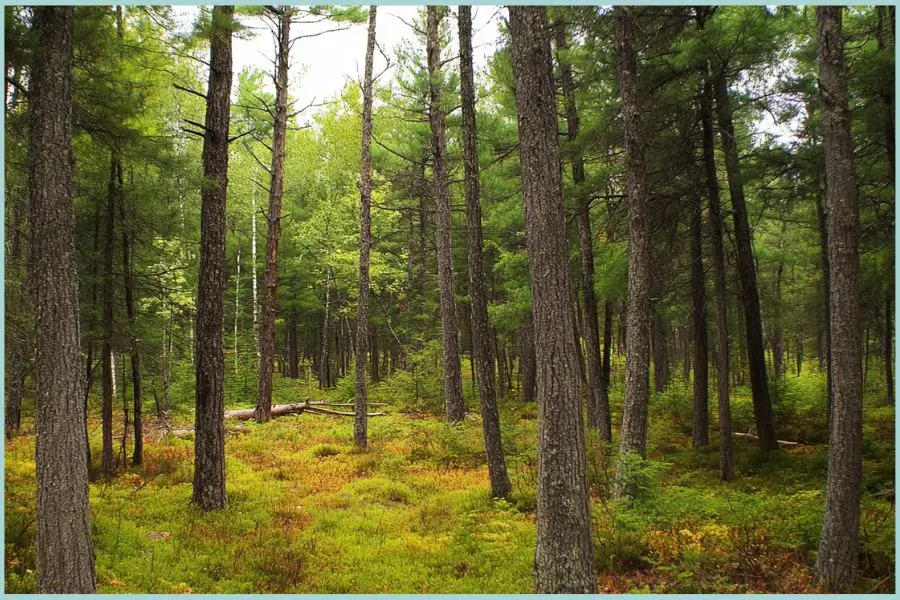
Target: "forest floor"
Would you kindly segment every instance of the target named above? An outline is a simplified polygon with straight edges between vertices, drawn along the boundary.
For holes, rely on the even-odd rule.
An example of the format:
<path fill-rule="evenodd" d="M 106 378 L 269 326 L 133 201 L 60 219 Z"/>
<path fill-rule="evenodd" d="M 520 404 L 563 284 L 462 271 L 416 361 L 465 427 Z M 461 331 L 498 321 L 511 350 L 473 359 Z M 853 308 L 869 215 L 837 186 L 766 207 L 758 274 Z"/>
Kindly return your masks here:
<path fill-rule="evenodd" d="M 143 467 L 128 469 L 107 482 L 99 478 L 89 486 L 99 591 L 131 593 L 532 593 L 532 565 L 535 540 L 536 406 L 504 401 L 500 417 L 514 492 L 510 501 L 490 500 L 479 419 L 474 409 L 460 427 L 446 426 L 436 415 L 388 406 L 388 415 L 369 419 L 370 449 L 361 454 L 352 447 L 352 419 L 308 414 L 278 418 L 264 425 L 246 423 L 227 435 L 228 509 L 205 514 L 191 505 L 193 440 L 159 435 L 149 424 L 145 438 Z M 650 450 L 638 500 L 630 504 L 610 502 L 605 495 L 614 465 L 611 448 L 589 438 L 588 472 L 592 495 L 599 590 L 606 593 L 642 592 L 791 593 L 816 592 L 812 570 L 821 528 L 827 449 L 823 444 L 801 444 L 762 456 L 747 439 L 735 438 L 737 479 L 727 484 L 719 481 L 717 443 L 698 452 L 690 448 L 690 406 L 668 394 L 655 397 L 651 410 Z M 859 592 L 891 592 L 894 588 L 894 505 L 877 493 L 894 487 L 894 407 L 867 411 Z M 24 434 L 5 444 L 5 592 L 34 592 L 34 423 L 26 421 Z M 299 383 L 280 403 L 311 397 L 338 400 L 337 394 L 304 389 Z M 95 454 L 99 448 L 99 420 L 90 423 Z M 190 415 L 172 419 L 174 425 L 190 427 Z M 738 417 L 742 401 L 738 390 L 735 401 Z"/>

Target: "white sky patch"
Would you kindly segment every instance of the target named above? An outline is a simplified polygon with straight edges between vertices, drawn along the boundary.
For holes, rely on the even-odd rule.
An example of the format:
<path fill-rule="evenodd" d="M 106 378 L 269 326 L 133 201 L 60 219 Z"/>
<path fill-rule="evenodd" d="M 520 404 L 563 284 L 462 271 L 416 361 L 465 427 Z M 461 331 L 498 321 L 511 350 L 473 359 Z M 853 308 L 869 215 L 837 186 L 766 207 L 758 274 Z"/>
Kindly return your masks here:
<path fill-rule="evenodd" d="M 329 32 L 313 37 L 300 39 L 294 44 L 291 55 L 289 95 L 295 102 L 295 109 L 333 99 L 349 81 L 362 81 L 367 37 L 367 23 L 349 25 L 345 30 Z M 254 27 L 255 35 L 249 39 L 233 39 L 233 63 L 235 90 L 237 83 L 237 74 L 246 67 L 253 67 L 268 73 L 273 72 L 274 42 L 272 34 L 267 31 L 263 20 L 240 17 L 243 23 Z M 393 50 L 405 40 L 415 40 L 416 34 L 406 23 L 413 23 L 421 6 L 377 6 L 376 41 L 396 65 Z M 474 6 L 473 11 L 473 57 L 476 71 L 484 69 L 490 56 L 494 53 L 499 37 L 499 14 L 496 6 Z M 292 37 L 319 33 L 342 25 L 327 21 L 320 24 L 292 24 Z M 174 6 L 173 10 L 186 30 L 197 19 L 199 6 Z M 373 70 L 376 75 L 382 72 L 386 65 L 384 57 L 376 49 Z M 449 16 L 454 48 L 457 42 L 456 10 L 453 6 L 453 14 Z M 298 119 L 303 123 L 310 120 L 314 111 L 309 109 Z M 379 84 L 384 83 L 394 76 L 393 69 L 381 77 Z M 274 92 L 274 87 L 268 79 L 269 88 Z"/>

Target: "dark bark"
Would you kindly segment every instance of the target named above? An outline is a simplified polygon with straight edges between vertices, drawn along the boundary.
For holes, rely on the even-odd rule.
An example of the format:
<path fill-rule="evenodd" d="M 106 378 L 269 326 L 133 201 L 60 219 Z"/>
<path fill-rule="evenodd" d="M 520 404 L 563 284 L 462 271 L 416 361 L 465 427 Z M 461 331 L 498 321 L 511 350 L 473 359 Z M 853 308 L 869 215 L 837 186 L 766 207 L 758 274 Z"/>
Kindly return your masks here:
<path fill-rule="evenodd" d="M 84 384 L 78 328 L 78 282 L 76 270 L 75 217 L 72 202 L 72 47 L 74 7 L 34 7 L 33 30 L 36 40 L 30 97 L 31 115 L 29 150 L 30 220 L 31 226 L 30 271 L 36 317 L 36 457 L 37 501 L 36 576 L 38 593 L 90 594 L 96 591 L 94 556 L 91 537 L 83 403 Z"/>
<path fill-rule="evenodd" d="M 276 47 L 275 82 L 276 91 L 273 123 L 271 180 L 267 221 L 266 259 L 264 267 L 264 292 L 263 307 L 260 325 L 260 360 L 257 402 L 257 421 L 262 422 L 268 421 L 272 403 L 272 382 L 274 367 L 275 343 L 275 322 L 277 309 L 278 261 L 278 247 L 281 230 L 281 217 L 284 182 L 285 147 L 288 109 L 287 98 L 290 40 L 290 30 L 292 11 L 289 6 L 283 6 L 278 9 L 275 17 L 278 23 Z"/>
<path fill-rule="evenodd" d="M 212 15 L 210 70 L 207 97 L 203 151 L 204 184 L 201 189 L 201 226 L 200 261 L 196 324 L 197 338 L 196 367 L 195 460 L 192 501 L 204 510 L 226 508 L 224 428 L 224 380 L 225 364 L 223 343 L 224 315 L 224 298 L 226 283 L 226 211 L 230 101 L 232 78 L 232 24 L 233 6 L 215 6 Z"/>
<path fill-rule="evenodd" d="M 703 155 L 709 210 L 710 239 L 714 266 L 714 290 L 716 301 L 716 353 L 717 401 L 720 436 L 720 478 L 727 482 L 734 478 L 733 454 L 733 443 L 729 388 L 729 349 L 727 323 L 727 312 L 728 298 L 726 284 L 726 274 L 723 225 L 719 186 L 715 161 L 715 145 L 713 125 L 712 96 L 711 84 L 708 78 L 704 81 L 700 94 Z M 702 28 L 702 12 L 698 11 L 698 20 Z"/>
<path fill-rule="evenodd" d="M 512 491 L 502 447 L 499 415 L 495 388 L 494 357 L 491 331 L 487 307 L 487 295 L 483 259 L 482 221 L 480 201 L 480 179 L 478 162 L 474 72 L 472 57 L 472 39 L 471 6 L 459 5 L 460 81 L 465 187 L 467 206 L 469 293 L 471 308 L 471 334 L 473 350 L 473 364 L 481 409 L 483 435 L 487 458 L 492 497 L 505 499 Z"/>
<path fill-rule="evenodd" d="M 829 442 L 829 459 L 824 522 L 816 567 L 818 577 L 827 591 L 846 591 L 854 581 L 858 559 L 858 547 L 862 460 L 862 385 L 860 361 L 859 236 L 859 211 L 853 164 L 853 149 L 842 31 L 842 7 L 817 7 L 817 36 L 820 96 L 822 103 L 823 139 L 828 207 L 829 259 L 833 277 L 829 301 L 831 308 L 831 369 L 833 373 L 833 414 Z"/>
<path fill-rule="evenodd" d="M 751 388 L 758 441 L 761 451 L 778 449 L 767 379 L 759 295 L 752 246 L 752 240 L 747 209 L 744 196 L 743 183 L 725 72 L 721 71 L 714 79 L 713 84 L 722 146 L 725 159 L 727 176 L 731 198 L 740 285 L 740 296 L 744 314 Z"/>
<path fill-rule="evenodd" d="M 693 199 L 690 224 L 691 236 L 691 265 L 693 345 L 694 352 L 693 411 L 693 432 L 692 441 L 695 448 L 703 447 L 709 445 L 708 356 L 707 308 L 706 303 L 705 274 L 702 258 L 702 197 L 698 192 Z M 691 355 L 686 352 L 686 358 Z"/>
<path fill-rule="evenodd" d="M 596 593 L 597 587 L 586 472 L 584 435 L 578 386 L 578 369 L 575 351 L 565 222 L 550 45 L 550 32 L 544 7 L 511 7 L 509 24 L 516 86 L 516 98 L 527 242 L 532 291 L 537 372 L 538 424 L 537 543 L 534 566 L 537 593 Z"/>
<path fill-rule="evenodd" d="M 427 58 L 430 81 L 429 92 L 430 105 L 429 118 L 432 136 L 434 194 L 436 205 L 436 237 L 443 359 L 443 383 L 446 417 L 450 423 L 464 420 L 466 411 L 462 390 L 458 324 L 455 301 L 453 279 L 451 202 L 448 175 L 448 162 L 445 135 L 445 118 L 441 77 L 441 64 L 438 30 L 446 9 L 435 6 L 427 6 Z"/>
<path fill-rule="evenodd" d="M 557 23 L 554 27 L 561 84 L 564 98 L 568 148 L 578 212 L 579 243 L 584 311 L 585 360 L 587 368 L 587 423 L 604 441 L 612 442 L 612 435 L 609 402 L 602 372 L 598 310 L 594 282 L 593 238 L 590 219 L 590 196 L 585 186 L 584 160 L 577 144 L 580 124 L 575 96 L 575 87 L 571 65 L 565 53 L 569 50 L 565 23 Z"/>
<path fill-rule="evenodd" d="M 366 384 L 366 363 L 369 335 L 369 307 L 368 303 L 369 287 L 369 256 L 372 243 L 370 210 L 372 187 L 371 142 L 372 134 L 373 68 L 374 49 L 376 40 L 376 19 L 377 7 L 373 4 L 369 9 L 369 19 L 363 92 L 360 191 L 361 199 L 360 205 L 359 270 L 359 296 L 357 314 L 357 325 L 355 367 L 355 407 L 354 440 L 357 447 L 364 450 L 367 446 L 367 416 L 368 402 Z M 377 358 L 373 356 L 373 364 L 377 365 Z"/>
<path fill-rule="evenodd" d="M 625 132 L 626 175 L 628 214 L 628 297 L 626 311 L 626 379 L 620 447 L 620 454 L 635 453 L 644 458 L 646 454 L 647 420 L 649 393 L 650 333 L 650 245 L 651 237 L 649 211 L 646 190 L 645 142 L 639 107 L 637 68 L 633 28 L 633 14 L 630 8 L 617 7 L 614 11 L 616 46 L 616 69 L 622 101 Z M 620 459 L 617 466 L 615 496 L 631 495 L 625 459 Z"/>

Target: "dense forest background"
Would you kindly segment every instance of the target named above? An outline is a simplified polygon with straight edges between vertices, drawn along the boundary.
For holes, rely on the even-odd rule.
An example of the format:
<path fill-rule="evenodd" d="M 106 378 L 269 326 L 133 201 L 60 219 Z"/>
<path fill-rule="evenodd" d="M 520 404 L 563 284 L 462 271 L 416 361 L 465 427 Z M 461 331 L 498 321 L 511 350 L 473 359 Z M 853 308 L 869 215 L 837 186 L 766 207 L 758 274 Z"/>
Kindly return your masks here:
<path fill-rule="evenodd" d="M 106 592 L 532 592 L 539 468 L 542 338 L 534 314 L 523 192 L 533 170 L 520 155 L 522 118 L 509 24 L 503 11 L 497 50 L 467 91 L 457 9 L 422 11 L 403 45 L 375 50 L 393 66 L 392 77 L 369 72 L 372 103 L 366 120 L 366 81 L 353 81 L 322 105 L 302 107 L 291 101 L 286 65 L 316 58 L 290 55 L 290 41 L 314 21 L 365 28 L 370 13 L 356 7 L 240 7 L 224 26 L 204 7 L 192 33 L 181 33 L 169 7 L 76 7 L 73 12 L 71 133 L 80 352 L 97 586 Z M 690 592 L 807 592 L 824 590 L 813 569 L 822 535 L 832 402 L 830 287 L 828 206 L 816 14 L 814 7 L 638 7 L 628 12 L 632 29 L 619 29 L 617 11 L 586 7 L 548 7 L 565 231 L 557 232 L 571 284 L 567 311 L 556 315 L 574 340 L 573 391 L 586 411 L 586 435 L 577 419 L 599 591 Z M 853 591 L 888 592 L 894 588 L 894 324 L 895 8 L 853 6 L 844 10 L 842 32 L 859 221 L 858 328 L 862 351 L 861 508 Z M 6 6 L 5 217 L 6 592 L 36 591 L 35 501 L 36 309 L 30 256 L 39 245 L 30 200 L 33 60 L 42 46 L 33 8 Z M 219 26 L 238 36 L 272 36 L 278 58 L 270 70 L 246 69 L 233 75 L 227 143 L 220 338 L 228 508 L 223 513 L 190 506 L 195 420 L 204 344 L 201 197 L 212 195 L 204 140 L 211 137 L 210 35 Z M 642 227 L 648 380 L 642 423 L 626 402 L 629 298 L 635 227 Z M 370 249 L 366 249 L 365 321 L 360 328 L 360 198 L 369 159 Z M 635 189 L 635 143 L 639 143 L 647 212 L 637 221 L 628 202 Z M 359 375 L 374 415 L 359 429 Z M 266 420 L 286 404 L 306 404 L 285 410 L 301 416 Z M 272 372 L 267 409 L 261 364 Z M 360 148 L 367 127 L 372 151 Z M 622 59 L 629 47 L 636 71 Z"/>

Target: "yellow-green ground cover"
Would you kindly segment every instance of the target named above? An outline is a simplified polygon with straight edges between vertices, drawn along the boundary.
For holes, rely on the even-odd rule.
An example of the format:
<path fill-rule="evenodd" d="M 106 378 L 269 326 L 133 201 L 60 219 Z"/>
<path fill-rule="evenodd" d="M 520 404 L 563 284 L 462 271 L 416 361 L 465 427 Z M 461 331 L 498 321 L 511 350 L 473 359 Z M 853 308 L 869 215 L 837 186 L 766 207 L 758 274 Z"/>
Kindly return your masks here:
<path fill-rule="evenodd" d="M 229 508 L 206 514 L 190 505 L 193 439 L 161 436 L 151 422 L 147 427 L 144 466 L 123 471 L 109 482 L 99 477 L 90 486 L 98 585 L 101 592 L 156 593 L 186 592 L 353 593 L 523 593 L 533 591 L 532 563 L 535 540 L 535 406 L 505 401 L 501 418 L 514 494 L 510 501 L 490 500 L 478 415 L 471 414 L 461 427 L 448 427 L 434 414 L 388 407 L 388 415 L 370 419 L 370 449 L 360 454 L 352 446 L 352 419 L 308 414 L 230 427 L 226 445 Z M 812 572 L 821 524 L 827 449 L 823 444 L 802 444 L 762 457 L 750 441 L 736 440 L 737 479 L 728 485 L 717 481 L 718 449 L 691 450 L 689 398 L 686 388 L 655 397 L 651 412 L 651 449 L 634 504 L 615 503 L 606 497 L 614 460 L 611 448 L 589 438 L 588 474 L 592 492 L 599 589 L 604 592 L 816 592 Z M 894 586 L 894 507 L 877 492 L 893 487 L 893 406 L 867 409 L 860 591 L 890 592 Z M 24 434 L 6 443 L 5 591 L 34 592 L 34 425 L 26 420 Z M 738 418 L 750 399 L 737 393 L 734 400 Z M 92 438 L 99 449 L 99 422 L 91 421 Z M 291 398 L 301 393 L 323 398 L 323 392 L 296 389 Z M 183 415 L 180 424 L 190 426 L 190 415 Z"/>

